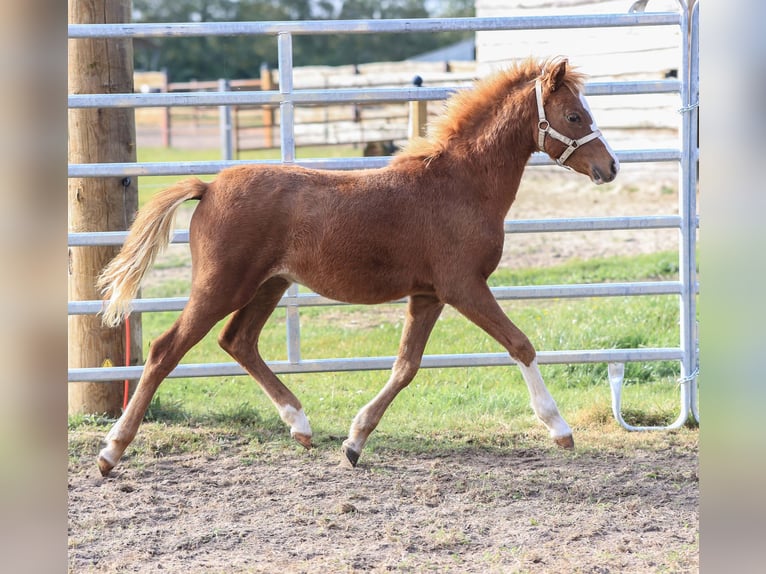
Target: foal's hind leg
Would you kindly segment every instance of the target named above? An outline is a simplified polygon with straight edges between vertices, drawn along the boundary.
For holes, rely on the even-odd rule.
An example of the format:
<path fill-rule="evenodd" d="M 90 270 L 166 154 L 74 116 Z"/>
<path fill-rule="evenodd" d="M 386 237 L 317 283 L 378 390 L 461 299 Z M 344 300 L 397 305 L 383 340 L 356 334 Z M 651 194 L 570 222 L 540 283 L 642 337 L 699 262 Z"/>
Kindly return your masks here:
<path fill-rule="evenodd" d="M 517 361 L 530 393 L 532 407 L 536 415 L 549 430 L 551 436 L 559 446 L 571 449 L 574 445 L 571 428 L 561 416 L 555 403 L 544 382 L 536 361 L 536 351 L 524 333 L 513 324 L 500 307 L 484 281 L 463 293 L 454 300 L 449 301 L 456 309 L 498 341 L 506 348 L 513 359 Z"/>
<path fill-rule="evenodd" d="M 260 286 L 254 298 L 245 306 L 234 313 L 218 338 L 219 344 L 253 376 L 276 406 L 283 421 L 290 426 L 291 436 L 306 448 L 310 448 L 312 432 L 307 418 L 298 399 L 276 376 L 264 362 L 258 350 L 258 340 L 263 327 L 291 282 L 276 276 Z"/>
<path fill-rule="evenodd" d="M 377 426 L 387 408 L 399 392 L 411 382 L 419 368 L 427 340 L 443 308 L 443 304 L 436 297 L 424 296 L 411 296 L 409 302 L 405 323 L 399 347 L 398 355 L 387 383 L 374 399 L 359 411 L 352 423 L 348 439 L 343 443 L 342 450 L 348 464 L 355 466 L 368 437 Z"/>
<path fill-rule="evenodd" d="M 212 303 L 209 297 L 195 297 L 193 292 L 188 304 L 174 324 L 162 335 L 152 342 L 142 375 L 135 392 L 122 416 L 113 426 L 105 438 L 106 446 L 100 451 L 97 462 L 102 475 L 106 476 L 118 462 L 127 447 L 133 440 L 151 400 L 160 384 L 176 366 L 189 349 L 197 343 L 216 323 L 233 309 Z"/>

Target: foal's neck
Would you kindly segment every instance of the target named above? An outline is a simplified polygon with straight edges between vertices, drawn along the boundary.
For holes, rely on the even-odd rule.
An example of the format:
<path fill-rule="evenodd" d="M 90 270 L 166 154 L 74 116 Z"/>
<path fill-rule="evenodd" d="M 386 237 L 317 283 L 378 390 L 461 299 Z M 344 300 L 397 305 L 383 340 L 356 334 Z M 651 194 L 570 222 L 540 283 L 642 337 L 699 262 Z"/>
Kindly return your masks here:
<path fill-rule="evenodd" d="M 520 88 L 519 93 L 509 96 L 506 105 L 498 109 L 487 110 L 486 120 L 476 125 L 482 130 L 477 133 L 467 134 L 466 143 L 463 147 L 470 157 L 468 163 L 473 166 L 471 177 L 486 199 L 494 204 L 494 208 L 504 216 L 514 201 L 522 175 L 527 163 L 537 147 L 532 126 L 536 125 L 537 118 L 533 91 Z"/>

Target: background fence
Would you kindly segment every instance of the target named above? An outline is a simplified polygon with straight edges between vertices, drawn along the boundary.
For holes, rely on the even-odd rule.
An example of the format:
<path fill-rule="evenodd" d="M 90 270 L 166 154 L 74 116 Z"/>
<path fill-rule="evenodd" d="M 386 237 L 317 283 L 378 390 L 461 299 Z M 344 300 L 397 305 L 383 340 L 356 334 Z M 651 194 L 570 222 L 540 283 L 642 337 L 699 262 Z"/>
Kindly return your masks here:
<path fill-rule="evenodd" d="M 679 277 L 677 281 L 665 281 L 493 288 L 493 294 L 500 299 L 676 295 L 680 303 L 679 346 L 663 348 L 540 351 L 539 363 L 609 363 L 615 416 L 626 428 L 639 429 L 625 425 L 620 414 L 621 365 L 630 361 L 680 361 L 680 413 L 669 428 L 683 425 L 691 414 L 698 419 L 696 384 L 698 356 L 696 325 L 696 196 L 698 69 L 698 2 L 689 14 L 685 2 L 679 0 L 680 11 L 670 12 L 556 16 L 404 20 L 142 24 L 69 25 L 69 38 L 146 37 L 265 34 L 277 38 L 279 59 L 277 88 L 271 90 L 194 92 L 183 93 L 87 94 L 69 95 L 69 108 L 121 107 L 126 108 L 156 108 L 210 106 L 266 106 L 279 108 L 279 143 L 282 159 L 271 163 L 295 163 L 309 167 L 331 169 L 373 168 L 387 165 L 388 157 L 377 157 L 295 160 L 297 110 L 305 106 L 363 104 L 382 104 L 445 99 L 453 87 L 348 88 L 296 88 L 292 57 L 292 36 L 302 34 L 369 34 L 381 32 L 420 33 L 450 30 L 499 31 L 668 26 L 680 30 L 680 59 L 664 67 L 678 69 L 678 77 L 653 80 L 587 83 L 586 95 L 676 94 L 679 113 L 678 146 L 669 148 L 617 149 L 620 162 L 676 162 L 679 175 L 679 215 L 651 216 L 626 216 L 515 221 L 505 221 L 506 233 L 616 230 L 625 229 L 678 229 Z M 390 369 L 395 357 L 362 357 L 346 359 L 302 359 L 300 351 L 300 308 L 308 306 L 341 305 L 316 294 L 299 292 L 294 284 L 279 303 L 287 309 L 287 360 L 268 363 L 276 373 Z M 69 164 L 69 177 L 119 177 L 145 175 L 211 175 L 226 167 L 253 161 L 225 160 L 192 162 Z M 422 367 L 494 366 L 514 364 L 506 353 L 425 355 Z M 143 367 L 70 368 L 68 381 L 109 381 L 139 378 Z M 180 364 L 169 377 L 232 376 L 246 374 L 237 363 Z M 122 244 L 127 232 L 69 233 L 69 247 Z M 181 310 L 187 298 L 136 299 L 134 312 Z M 95 314 L 101 310 L 102 301 L 69 301 L 68 314 Z M 547 165 L 553 162 L 538 152 L 530 159 L 530 165 Z M 173 242 L 188 242 L 188 232 L 176 231 Z"/>
<path fill-rule="evenodd" d="M 323 102 L 317 105 L 297 107 L 294 111 L 294 133 L 296 146 L 353 145 L 363 147 L 368 143 L 393 142 L 401 145 L 408 137 L 409 110 L 406 102 L 349 103 L 335 105 Z M 468 86 L 476 76 L 476 62 L 426 62 L 404 61 L 341 66 L 308 66 L 294 68 L 293 83 L 296 90 L 334 90 L 347 88 L 373 90 L 412 86 L 417 75 L 427 76 L 428 86 L 453 88 Z M 214 141 L 220 136 L 221 124 L 218 108 L 196 107 L 181 108 L 137 109 L 136 116 L 138 139 L 156 146 L 194 147 L 194 141 Z M 239 105 L 229 107 L 231 157 L 222 159 L 237 159 L 242 151 L 279 147 L 279 105 Z M 279 89 L 278 72 L 263 65 L 259 78 L 226 81 L 188 82 L 169 83 L 164 72 L 136 72 L 135 79 L 136 88 L 143 93 L 218 91 L 270 91 Z M 430 111 L 432 116 L 439 112 L 433 105 Z"/>

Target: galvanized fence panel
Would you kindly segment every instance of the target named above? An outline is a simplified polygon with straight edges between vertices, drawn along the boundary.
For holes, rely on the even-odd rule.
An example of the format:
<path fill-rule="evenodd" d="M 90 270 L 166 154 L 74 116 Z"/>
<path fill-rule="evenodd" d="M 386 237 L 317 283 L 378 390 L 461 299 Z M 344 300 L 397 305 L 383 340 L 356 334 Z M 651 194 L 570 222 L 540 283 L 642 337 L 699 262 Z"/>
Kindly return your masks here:
<path fill-rule="evenodd" d="M 230 166 L 256 163 L 294 164 L 323 169 L 350 169 L 384 167 L 390 160 L 385 157 L 295 160 L 294 113 L 295 105 L 316 104 L 397 102 L 446 99 L 454 90 L 449 88 L 433 88 L 293 90 L 292 37 L 298 34 L 354 34 L 497 30 L 537 30 L 569 28 L 648 26 L 678 26 L 682 39 L 679 79 L 648 81 L 587 83 L 587 95 L 679 93 L 682 124 L 678 148 L 618 150 L 619 162 L 677 162 L 679 166 L 679 215 L 609 217 L 506 221 L 505 233 L 585 231 L 640 229 L 679 229 L 679 281 L 634 282 L 601 284 L 498 287 L 491 290 L 498 300 L 553 298 L 676 295 L 680 301 L 679 347 L 661 348 L 540 351 L 537 358 L 541 364 L 580 363 L 608 363 L 615 418 L 629 430 L 647 430 L 625 424 L 620 412 L 623 365 L 631 361 L 680 361 L 680 416 L 666 429 L 683 425 L 691 414 L 699 420 L 696 399 L 698 352 L 695 314 L 697 289 L 695 252 L 698 221 L 695 204 L 697 149 L 698 53 L 698 1 L 689 19 L 685 1 L 679 0 L 680 12 L 641 13 L 540 17 L 274 22 L 226 22 L 210 23 L 69 25 L 69 38 L 128 38 L 255 35 L 277 36 L 279 64 L 279 91 L 171 93 L 125 94 L 80 94 L 68 96 L 69 108 L 186 106 L 279 105 L 281 114 L 280 137 L 281 161 L 214 161 L 134 163 L 69 164 L 68 177 L 116 177 L 150 175 L 210 175 Z M 395 357 L 367 357 L 340 359 L 300 359 L 300 307 L 343 304 L 312 293 L 301 293 L 293 285 L 279 302 L 287 314 L 287 360 L 267 363 L 277 373 L 296 373 L 390 369 Z M 423 368 L 510 365 L 515 363 L 506 353 L 471 353 L 424 356 Z M 68 381 L 108 381 L 139 378 L 143 367 L 70 368 Z M 247 374 L 237 363 L 180 364 L 169 377 L 231 376 Z M 69 233 L 68 246 L 121 245 L 127 232 Z M 187 297 L 134 300 L 135 312 L 178 311 L 187 303 Z M 97 314 L 102 308 L 102 301 L 69 301 L 68 314 Z M 529 165 L 549 165 L 554 163 L 546 156 L 535 152 Z M 188 243 L 188 231 L 178 230 L 172 242 Z M 691 46 L 684 41 L 691 33 Z"/>

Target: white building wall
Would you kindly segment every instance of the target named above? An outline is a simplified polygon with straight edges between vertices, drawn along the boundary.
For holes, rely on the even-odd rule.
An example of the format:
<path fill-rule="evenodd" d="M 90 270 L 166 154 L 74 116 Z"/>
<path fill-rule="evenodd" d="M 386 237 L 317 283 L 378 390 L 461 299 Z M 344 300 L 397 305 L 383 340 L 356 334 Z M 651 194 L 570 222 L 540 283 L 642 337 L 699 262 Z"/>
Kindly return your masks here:
<path fill-rule="evenodd" d="M 667 73 L 680 68 L 681 56 L 680 31 L 677 26 L 653 26 L 647 27 L 515 31 L 481 31 L 476 34 L 477 73 L 481 76 L 508 65 L 513 61 L 530 57 L 543 58 L 566 55 L 574 66 L 588 75 L 590 81 L 663 79 Z M 601 128 L 617 144 L 664 146 L 674 145 L 680 123 L 678 94 L 664 95 L 591 97 L 589 101 Z M 627 13 L 635 0 L 476 0 L 476 16 L 483 17 Z M 677 11 L 681 8 L 676 0 L 649 0 L 645 11 Z"/>
<path fill-rule="evenodd" d="M 596 81 L 603 78 L 646 79 L 661 77 L 668 70 L 678 68 L 681 56 L 678 27 L 672 26 L 654 26 L 603 29 L 544 30 L 530 31 L 497 31 L 477 32 L 477 60 L 485 69 L 505 65 L 510 61 L 531 56 L 538 57 L 566 55 Z M 477 17 L 526 16 L 627 13 L 634 0 L 476 0 Z M 680 5 L 674 0 L 648 0 L 647 11 L 677 11 Z"/>

